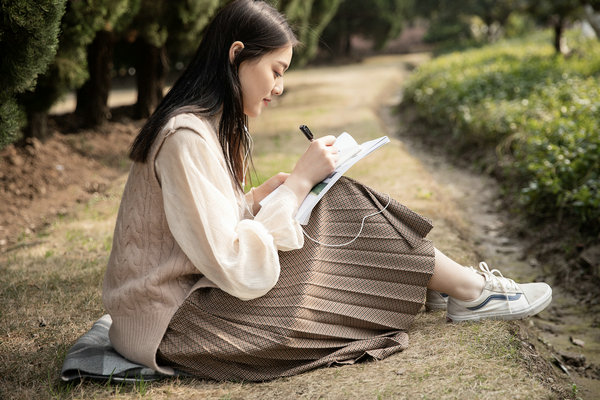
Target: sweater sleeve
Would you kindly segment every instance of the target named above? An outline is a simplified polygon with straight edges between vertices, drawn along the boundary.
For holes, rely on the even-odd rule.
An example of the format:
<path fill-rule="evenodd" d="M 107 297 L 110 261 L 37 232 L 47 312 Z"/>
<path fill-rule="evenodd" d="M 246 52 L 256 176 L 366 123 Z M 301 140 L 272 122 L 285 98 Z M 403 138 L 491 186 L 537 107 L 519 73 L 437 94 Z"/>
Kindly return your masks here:
<path fill-rule="evenodd" d="M 188 129 L 179 129 L 167 137 L 156 159 L 156 171 L 162 187 L 164 207 L 169 228 L 179 246 L 198 270 L 219 288 L 230 294 L 243 300 L 257 298 L 267 293 L 278 281 L 280 270 L 278 251 L 300 248 L 304 244 L 300 227 L 293 217 L 297 207 L 295 196 L 291 190 L 284 191 L 258 212 L 254 219 L 241 219 L 238 202 L 241 198 L 236 196 L 228 172 L 224 167 L 222 156 L 202 135 Z"/>

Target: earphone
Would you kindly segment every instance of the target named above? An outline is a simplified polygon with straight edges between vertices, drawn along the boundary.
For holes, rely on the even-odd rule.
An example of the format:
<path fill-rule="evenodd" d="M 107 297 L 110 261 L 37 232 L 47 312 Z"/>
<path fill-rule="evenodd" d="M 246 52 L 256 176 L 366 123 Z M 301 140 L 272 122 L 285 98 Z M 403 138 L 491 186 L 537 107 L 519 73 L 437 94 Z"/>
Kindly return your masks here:
<path fill-rule="evenodd" d="M 345 243 L 339 244 L 329 244 L 323 243 L 309 236 L 303 228 L 301 228 L 304 234 L 307 238 L 315 243 L 328 247 L 341 247 L 346 246 L 352 243 L 357 239 L 358 239 L 363 230 L 366 218 L 374 216 L 383 212 L 390 205 L 391 197 L 388 193 L 388 201 L 386 205 L 380 210 L 376 212 L 366 215 L 362 218 L 361 225 L 359 231 L 355 237 L 351 240 Z M 244 132 L 247 137 L 250 144 L 248 147 L 244 156 L 243 162 L 244 166 L 243 175 L 242 187 L 245 188 L 247 171 L 249 167 L 247 160 L 247 158 L 253 147 L 253 140 L 246 126 L 244 126 Z M 246 205 L 248 207 L 247 202 Z M 250 212 L 252 214 L 251 209 Z"/>
<path fill-rule="evenodd" d="M 246 150 L 243 160 L 243 166 L 244 164 L 243 173 L 242 188 L 245 188 L 246 184 L 246 177 L 249 166 L 247 160 L 248 162 L 248 156 L 251 152 L 253 148 L 253 140 L 250 134 L 249 133 L 247 126 L 244 126 L 244 133 L 248 139 L 248 141 L 250 144 Z"/>
<path fill-rule="evenodd" d="M 302 227 L 302 231 L 307 238 L 315 243 L 319 244 L 326 247 L 341 247 L 346 246 L 354 242 L 359 237 L 363 230 L 366 218 L 374 216 L 383 212 L 390 204 L 391 200 L 391 197 L 388 193 L 388 201 L 385 207 L 378 211 L 367 215 L 363 217 L 361 222 L 361 226 L 357 235 L 351 240 L 345 243 L 339 244 L 328 244 L 320 242 L 313 238 L 309 236 Z"/>

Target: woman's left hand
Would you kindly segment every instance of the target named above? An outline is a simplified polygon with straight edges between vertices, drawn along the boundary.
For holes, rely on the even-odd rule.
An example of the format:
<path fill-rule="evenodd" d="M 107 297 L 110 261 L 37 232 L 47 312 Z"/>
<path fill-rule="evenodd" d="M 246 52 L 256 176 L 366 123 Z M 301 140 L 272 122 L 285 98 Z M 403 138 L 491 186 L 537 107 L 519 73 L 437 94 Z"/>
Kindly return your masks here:
<path fill-rule="evenodd" d="M 254 188 L 253 198 L 254 202 L 253 209 L 254 216 L 259 211 L 260 207 L 260 202 L 267 196 L 281 185 L 286 181 L 290 174 L 288 173 L 280 172 L 267 180 L 259 186 Z"/>

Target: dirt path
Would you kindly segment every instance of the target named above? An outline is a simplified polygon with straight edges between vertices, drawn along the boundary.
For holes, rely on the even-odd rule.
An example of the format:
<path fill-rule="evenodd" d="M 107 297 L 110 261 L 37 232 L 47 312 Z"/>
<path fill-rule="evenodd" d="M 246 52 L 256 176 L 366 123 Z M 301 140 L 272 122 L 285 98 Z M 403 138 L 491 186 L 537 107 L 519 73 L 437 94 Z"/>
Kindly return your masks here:
<path fill-rule="evenodd" d="M 521 324 L 492 321 L 476 324 L 446 324 L 443 313 L 420 314 L 410 334 L 411 344 L 407 350 L 382 361 L 313 371 L 299 376 L 258 384 L 217 383 L 183 380 L 126 388 L 85 385 L 69 388 L 58 386 L 55 378 L 65 351 L 103 312 L 100 297 L 102 276 L 109 252 L 114 221 L 125 176 L 122 162 L 114 160 L 106 168 L 116 172 L 103 190 L 97 190 L 42 229 L 23 236 L 15 245 L 0 254 L 0 293 L 5 304 L 0 320 L 0 398 L 41 398 L 58 393 L 65 398 L 138 398 L 142 393 L 154 398 L 180 397 L 185 398 L 245 399 L 250 398 L 360 399 L 433 398 L 544 398 L 569 396 L 564 386 L 569 383 L 535 351 L 522 336 L 531 334 L 527 323 Z M 514 276 L 533 278 L 539 271 L 520 258 L 518 245 L 502 234 L 502 217 L 494 208 L 495 193 L 490 182 L 456 169 L 439 157 L 433 157 L 418 149 L 416 143 L 403 136 L 398 139 L 398 120 L 388 111 L 398 100 L 398 89 L 408 73 L 407 65 L 425 61 L 426 55 L 376 57 L 354 65 L 293 71 L 286 75 L 286 94 L 264 116 L 250 124 L 255 143 L 255 161 L 258 181 L 276 172 L 290 170 L 307 141 L 296 128 L 304 122 L 318 135 L 348 131 L 361 141 L 384 135 L 391 136 L 393 141 L 352 168 L 348 174 L 390 195 L 413 209 L 433 219 L 435 227 L 430 236 L 439 248 L 465 265 L 474 265 L 483 259 Z M 77 148 L 83 152 L 100 148 L 91 133 Z M 545 312 L 532 323 L 549 320 L 553 317 Z M 133 128 L 122 134 L 130 141 Z M 90 169 L 98 174 L 98 165 L 92 164 Z"/>
<path fill-rule="evenodd" d="M 441 154 L 424 147 L 423 143 L 406 131 L 400 129 L 400 139 L 410 148 L 410 152 L 424 162 L 428 170 L 445 191 L 454 204 L 458 206 L 465 224 L 464 237 L 469 238 L 475 252 L 493 268 L 500 268 L 504 274 L 518 281 L 545 281 L 553 285 L 553 302 L 547 310 L 535 318 L 530 319 L 529 325 L 533 327 L 531 341 L 542 347 L 547 354 L 554 359 L 554 364 L 577 385 L 579 398 L 592 399 L 600 397 L 600 329 L 598 317 L 600 309 L 597 304 L 582 304 L 583 298 L 576 298 L 549 274 L 549 269 L 544 267 L 534 256 L 529 254 L 526 243 L 514 235 L 508 227 L 513 217 L 504 210 L 500 197 L 500 190 L 495 180 L 454 166 Z"/>
<path fill-rule="evenodd" d="M 390 97 L 390 103 L 379 110 L 379 115 L 386 126 L 395 126 L 395 132 L 413 156 L 417 157 L 453 204 L 460 210 L 459 219 L 464 223 L 457 226 L 461 236 L 469 242 L 474 252 L 492 268 L 500 268 L 505 275 L 519 281 L 545 281 L 553 285 L 553 302 L 547 310 L 529 321 L 532 328 L 530 340 L 543 350 L 547 357 L 552 358 L 553 364 L 575 383 L 580 399 L 600 398 L 600 307 L 597 301 L 592 302 L 579 292 L 577 297 L 553 277 L 549 267 L 540 264 L 528 244 L 532 237 L 519 237 L 511 227 L 523 224 L 508 213 L 502 201 L 500 187 L 493 178 L 458 167 L 450 161 L 444 150 L 431 147 L 430 140 L 423 141 L 419 136 L 421 132 L 410 127 L 410 118 L 395 116 L 402 91 L 397 91 L 395 96 Z"/>

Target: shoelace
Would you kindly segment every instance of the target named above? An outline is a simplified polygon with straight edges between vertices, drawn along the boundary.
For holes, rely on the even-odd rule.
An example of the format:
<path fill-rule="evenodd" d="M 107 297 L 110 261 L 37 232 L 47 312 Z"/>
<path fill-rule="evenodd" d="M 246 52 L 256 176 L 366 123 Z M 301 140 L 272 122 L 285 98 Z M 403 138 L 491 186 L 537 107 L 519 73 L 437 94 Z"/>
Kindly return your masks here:
<path fill-rule="evenodd" d="M 512 313 L 509 297 L 509 289 L 518 290 L 518 287 L 514 280 L 504 277 L 502 273 L 497 269 L 490 269 L 486 262 L 479 262 L 479 268 L 481 272 L 477 271 L 472 267 L 471 268 L 475 271 L 483 274 L 486 280 L 490 280 L 493 286 L 501 288 L 502 292 L 504 293 L 509 310 L 509 313 L 513 314 Z"/>

